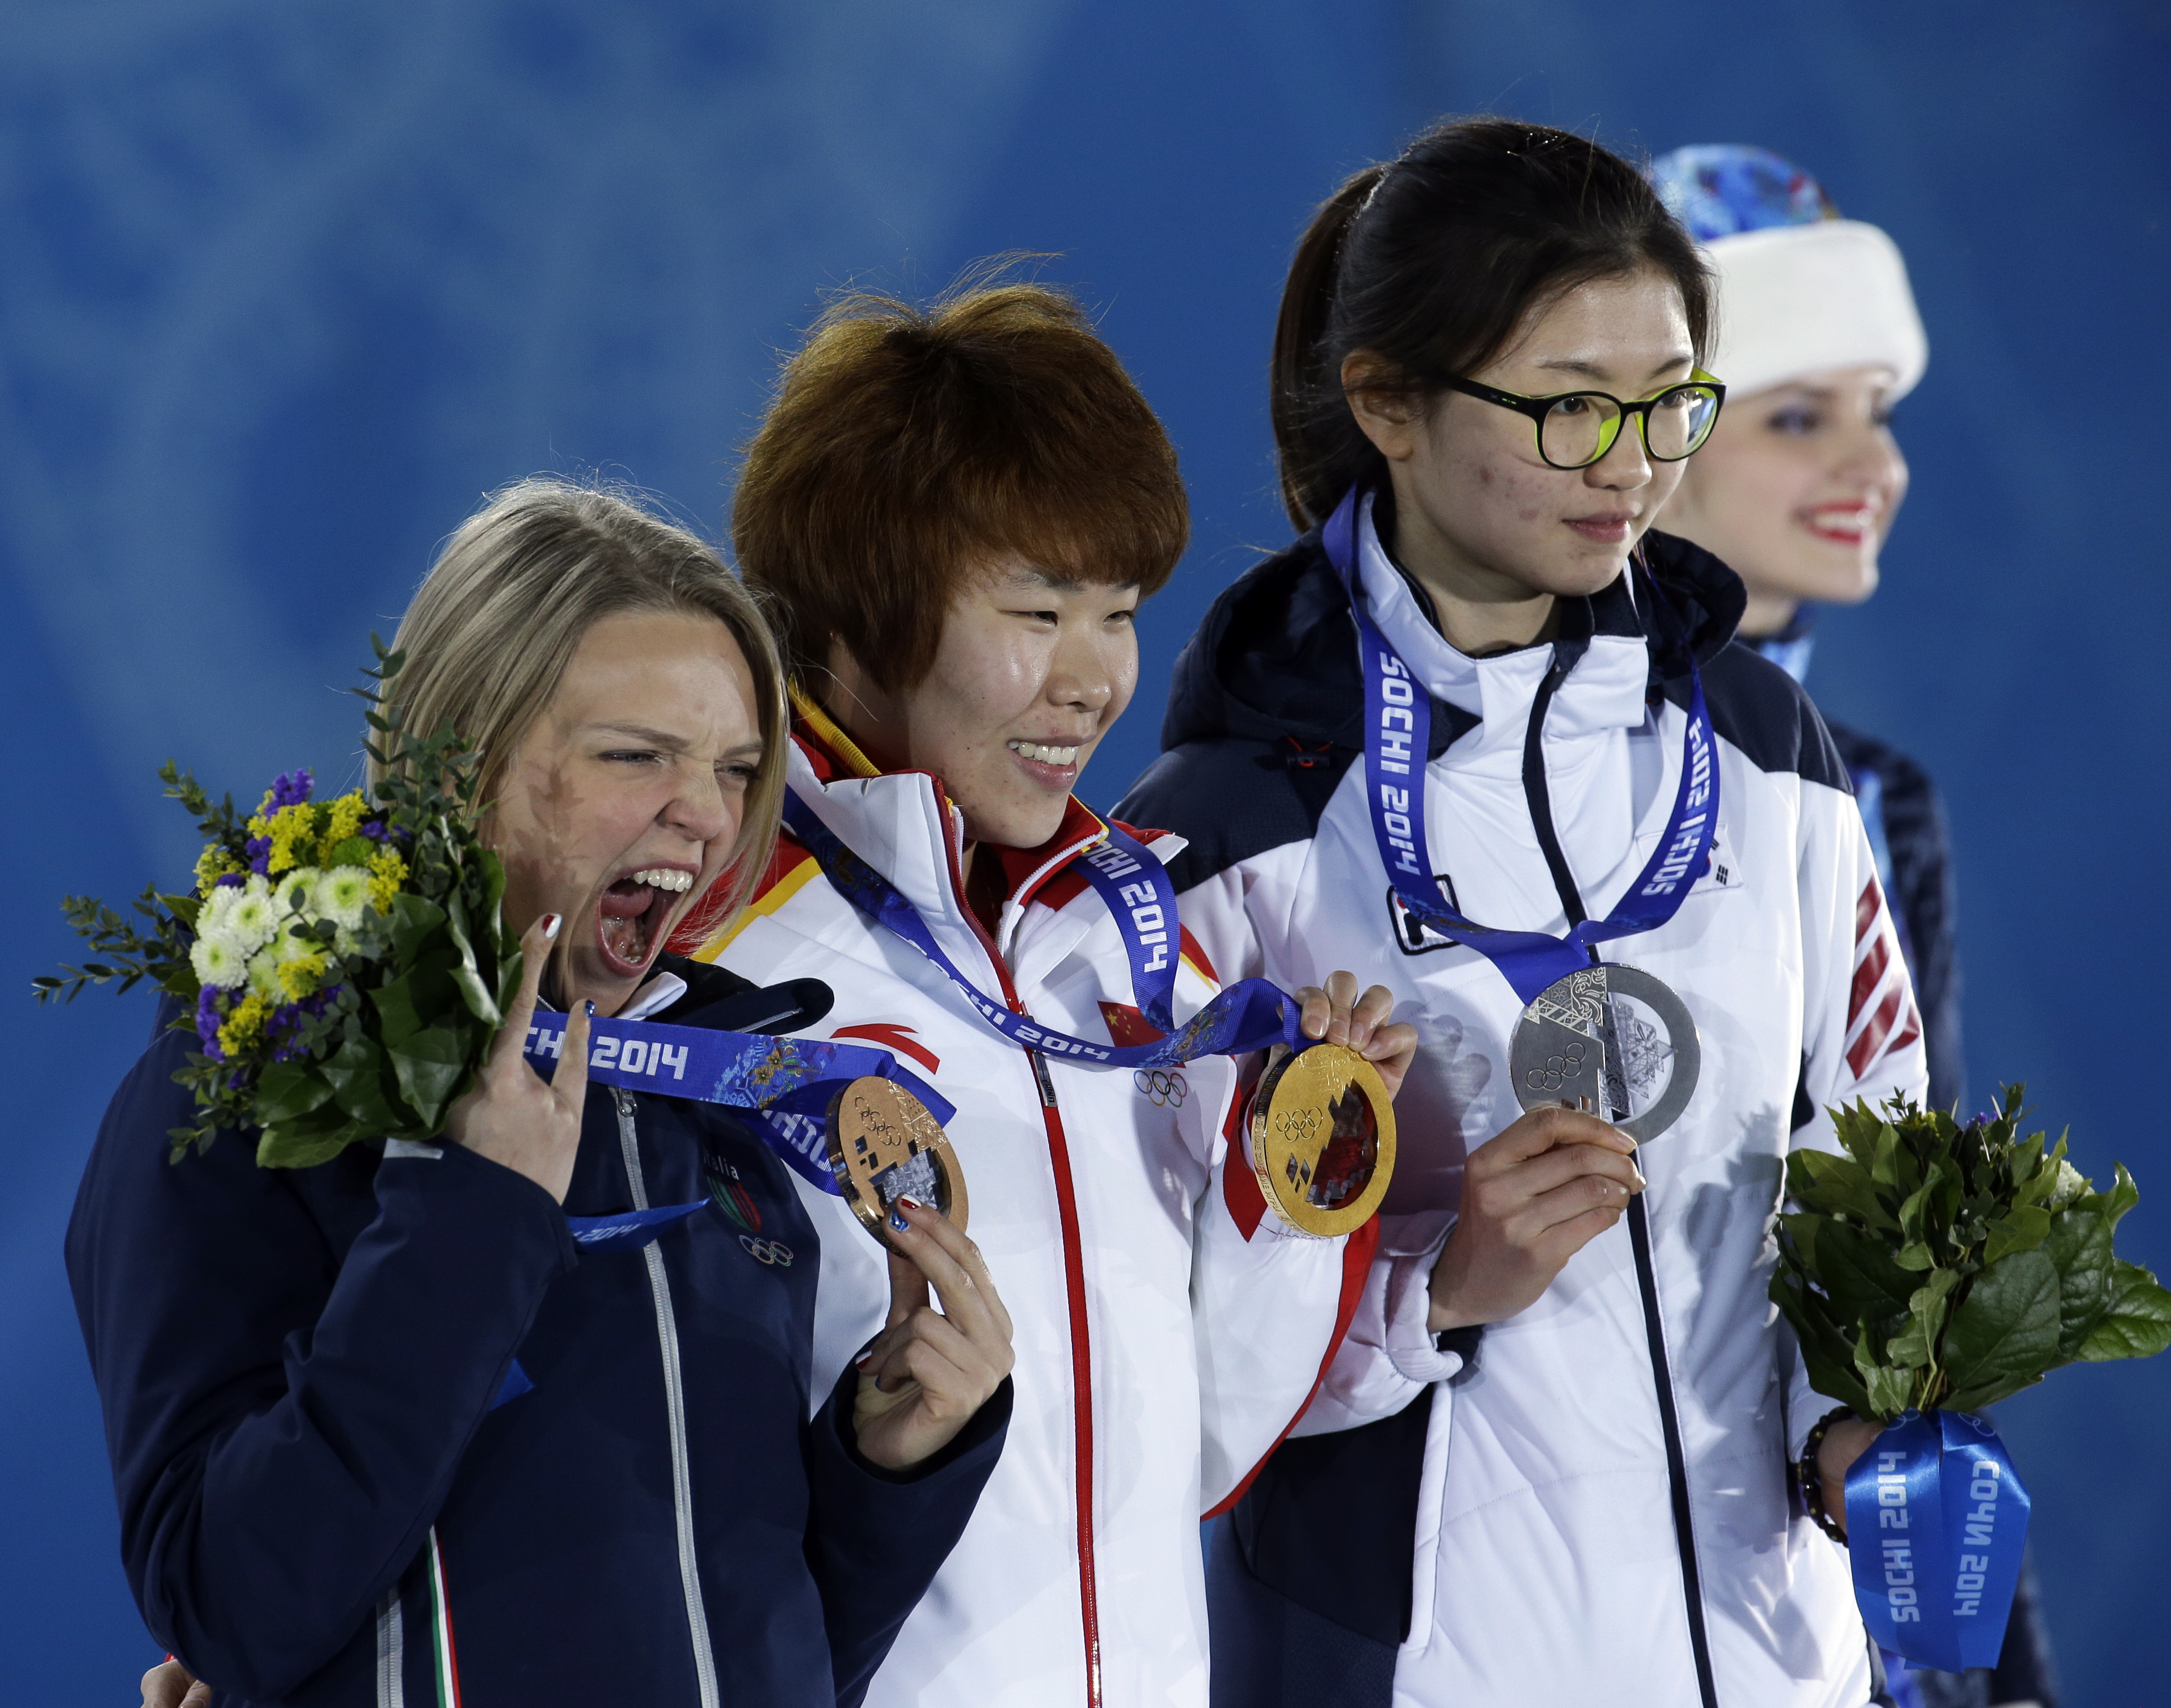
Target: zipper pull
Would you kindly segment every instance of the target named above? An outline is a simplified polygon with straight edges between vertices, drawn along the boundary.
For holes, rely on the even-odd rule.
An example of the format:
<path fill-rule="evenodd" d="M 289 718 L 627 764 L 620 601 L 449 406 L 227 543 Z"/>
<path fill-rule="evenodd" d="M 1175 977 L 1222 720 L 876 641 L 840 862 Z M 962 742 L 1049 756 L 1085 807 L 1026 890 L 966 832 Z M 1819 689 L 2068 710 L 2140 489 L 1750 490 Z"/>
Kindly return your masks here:
<path fill-rule="evenodd" d="M 1053 1109 L 1058 1106 L 1051 1078 L 1041 1052 L 1029 1048 L 1026 1052 L 1032 1066 L 1043 1104 L 1045 1108 Z"/>

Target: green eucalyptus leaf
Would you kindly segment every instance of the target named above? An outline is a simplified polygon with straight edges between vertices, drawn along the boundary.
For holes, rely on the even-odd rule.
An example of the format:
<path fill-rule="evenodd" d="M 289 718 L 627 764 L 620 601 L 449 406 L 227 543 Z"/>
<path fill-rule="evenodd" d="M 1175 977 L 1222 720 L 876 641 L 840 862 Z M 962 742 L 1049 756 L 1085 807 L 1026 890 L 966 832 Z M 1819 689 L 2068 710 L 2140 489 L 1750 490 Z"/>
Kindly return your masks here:
<path fill-rule="evenodd" d="M 1942 1365 L 1954 1394 L 1977 1393 L 2010 1382 L 2024 1386 L 2057 1361 L 2059 1352 L 2060 1288 L 2057 1271 L 2047 1253 L 2038 1249 L 2013 1254 L 1978 1274 L 1954 1311 L 1942 1347 Z"/>
<path fill-rule="evenodd" d="M 1900 1268 L 1916 1273 L 1929 1272 L 1936 1266 L 1936 1258 L 1930 1247 L 1926 1242 L 1917 1240 L 1904 1244 L 1894 1256 L 1894 1261 Z"/>
<path fill-rule="evenodd" d="M 276 1127 L 266 1127 L 260 1138 L 256 1159 L 259 1167 L 303 1169 L 316 1166 L 333 1159 L 348 1145 L 367 1136 L 357 1124 L 348 1123 L 328 1133 L 298 1132 Z"/>
<path fill-rule="evenodd" d="M 444 1110 L 458 1094 L 480 1054 L 470 1048 L 472 1030 L 441 1027 L 412 1036 L 396 1045 L 388 1045 L 388 1052 L 404 1098 L 428 1131 L 434 1132 L 441 1129 Z"/>
<path fill-rule="evenodd" d="M 1884 1320 L 1904 1315 L 1919 1282 L 1895 1261 L 1885 1242 L 1876 1234 L 1834 1221 L 1817 1229 L 1815 1239 L 1818 1282 L 1832 1299 L 1842 1320 Z"/>
<path fill-rule="evenodd" d="M 2138 1202 L 2139 1194 L 2137 1186 L 2123 1165 L 2114 1162 L 2115 1184 L 2110 1191 L 2100 1196 L 2102 1211 L 2113 1228 Z"/>
<path fill-rule="evenodd" d="M 2081 1357 L 2081 1348 L 2111 1308 L 2114 1293 L 2115 1258 L 2111 1226 L 2107 1220 L 2082 1207 L 2056 1214 L 2043 1248 L 2059 1276 L 2061 1322 L 2058 1363 L 2069 1363 Z"/>
<path fill-rule="evenodd" d="M 2087 1363 L 2153 1356 L 2171 1346 L 2171 1297 L 2147 1269 L 2138 1265 L 2120 1261 L 2113 1272 L 2109 1307 L 2079 1350 L 2077 1358 Z"/>
<path fill-rule="evenodd" d="M 1802 1354 L 1804 1370 L 1815 1390 L 1866 1416 L 1870 1415 L 1867 1393 L 1855 1368 L 1847 1331 L 1831 1319 L 1828 1301 L 1806 1287 L 1800 1277 L 1782 1267 L 1774 1272 L 1769 1294 L 1793 1328 Z"/>
<path fill-rule="evenodd" d="M 1910 1298 L 1910 1317 L 1905 1327 L 1890 1339 L 1886 1348 L 1886 1360 L 1893 1366 L 1911 1371 L 1925 1369 L 1934 1362 L 1940 1334 L 1946 1320 L 1949 1296 L 1958 1278 L 1957 1272 L 1948 1268 L 1931 1271 L 1923 1285 Z"/>
<path fill-rule="evenodd" d="M 264 1068 L 257 1081 L 255 1110 L 258 1122 L 266 1127 L 291 1122 L 323 1106 L 333 1097 L 333 1089 L 313 1062 L 275 1062 Z"/>
<path fill-rule="evenodd" d="M 322 1070 L 340 1108 L 351 1117 L 378 1135 L 401 1131 L 413 1122 L 414 1116 L 397 1104 L 397 1083 L 383 1049 L 356 1029 L 325 1062 Z"/>
<path fill-rule="evenodd" d="M 1911 1372 L 1875 1363 L 1868 1358 L 1863 1344 L 1857 1341 L 1854 1361 L 1866 1395 L 1869 1416 L 1881 1422 L 1895 1420 L 1911 1405 L 1916 1382 Z"/>
<path fill-rule="evenodd" d="M 447 929 L 460 957 L 449 972 L 469 1011 L 485 1025 L 494 1029 L 502 1022 L 503 1016 L 491 993 L 483 981 L 469 932 L 466 908 L 456 889 L 447 896 Z"/>
<path fill-rule="evenodd" d="M 395 954 L 403 961 L 410 961 L 420 956 L 429 938 L 442 928 L 446 919 L 445 909 L 416 894 L 403 891 L 394 897 L 390 914 L 392 945 Z"/>
<path fill-rule="evenodd" d="M 2008 1209 L 2002 1217 L 1988 1222 L 1988 1234 L 1982 1261 L 1987 1266 L 1994 1265 L 2011 1253 L 2033 1250 L 2040 1246 L 2049 1234 L 2051 1218 L 2049 1212 L 2033 1204 L 2017 1204 Z"/>

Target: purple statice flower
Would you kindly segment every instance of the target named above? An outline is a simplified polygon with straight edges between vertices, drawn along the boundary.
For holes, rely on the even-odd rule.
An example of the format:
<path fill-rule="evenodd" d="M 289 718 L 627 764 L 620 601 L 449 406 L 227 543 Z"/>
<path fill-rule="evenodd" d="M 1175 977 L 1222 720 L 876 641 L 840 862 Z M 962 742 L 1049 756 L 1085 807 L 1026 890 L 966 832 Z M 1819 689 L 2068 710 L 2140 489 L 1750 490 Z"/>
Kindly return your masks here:
<path fill-rule="evenodd" d="M 386 826 L 382 820 L 372 819 L 365 821 L 360 827 L 358 834 L 372 840 L 382 841 L 387 834 Z"/>
<path fill-rule="evenodd" d="M 214 887 L 243 887 L 246 882 L 244 878 L 240 873 L 227 873 L 215 880 Z"/>
<path fill-rule="evenodd" d="M 249 838 L 244 845 L 250 870 L 260 875 L 268 875 L 268 857 L 271 846 L 271 838 Z"/>
<path fill-rule="evenodd" d="M 292 1059 L 298 1052 L 292 1042 L 292 1035 L 298 1030 L 303 1011 L 299 1004 L 287 1003 L 275 1009 L 265 1022 L 265 1038 L 273 1047 L 271 1059 L 276 1063 Z"/>
<path fill-rule="evenodd" d="M 228 1090 L 239 1092 L 247 1089 L 249 1083 L 249 1076 L 246 1071 L 236 1071 L 228 1079 Z"/>
<path fill-rule="evenodd" d="M 308 801 L 314 789 L 313 774 L 305 768 L 292 773 L 282 774 L 275 779 L 272 790 L 272 806 L 274 811 L 290 806 Z"/>
<path fill-rule="evenodd" d="M 217 991 L 214 987 L 206 986 L 201 989 L 195 1019 L 196 1031 L 206 1053 L 212 1061 L 223 1062 L 227 1057 L 217 1040 L 222 1016 L 217 1006 Z"/>

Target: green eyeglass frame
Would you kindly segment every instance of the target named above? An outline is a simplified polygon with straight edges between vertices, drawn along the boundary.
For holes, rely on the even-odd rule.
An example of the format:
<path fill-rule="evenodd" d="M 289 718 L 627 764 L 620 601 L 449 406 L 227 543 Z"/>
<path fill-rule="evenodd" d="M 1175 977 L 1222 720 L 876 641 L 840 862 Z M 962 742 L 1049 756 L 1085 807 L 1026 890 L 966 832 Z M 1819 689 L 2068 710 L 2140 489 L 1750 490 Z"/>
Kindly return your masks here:
<path fill-rule="evenodd" d="M 1511 393 L 1461 377 L 1447 381 L 1447 388 L 1525 415 L 1532 420 L 1538 452 L 1548 465 L 1566 469 L 1586 468 L 1605 458 L 1617 441 L 1623 422 L 1635 415 L 1646 452 L 1654 462 L 1685 460 L 1706 442 L 1722 408 L 1727 387 L 1702 368 L 1692 368 L 1691 381 L 1667 388 L 1646 400 L 1624 401 L 1602 391 L 1585 390 L 1533 397 Z M 1653 411 L 1662 409 L 1683 410 L 1681 422 L 1659 435 L 1660 445 L 1653 444 Z"/>

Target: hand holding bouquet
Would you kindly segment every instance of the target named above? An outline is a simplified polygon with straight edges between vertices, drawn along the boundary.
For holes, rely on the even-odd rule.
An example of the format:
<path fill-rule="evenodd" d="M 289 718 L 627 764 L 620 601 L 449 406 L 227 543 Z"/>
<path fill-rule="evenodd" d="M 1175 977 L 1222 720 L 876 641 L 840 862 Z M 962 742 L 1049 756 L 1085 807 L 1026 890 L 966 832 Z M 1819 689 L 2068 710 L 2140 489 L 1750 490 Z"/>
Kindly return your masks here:
<path fill-rule="evenodd" d="M 164 894 L 150 886 L 134 904 L 147 930 L 92 897 L 67 897 L 66 914 L 104 958 L 33 981 L 40 1000 L 73 999 L 85 983 L 118 979 L 122 991 L 147 978 L 186 1004 L 174 1027 L 193 1031 L 201 1046 L 175 1077 L 196 1093 L 197 1124 L 173 1132 L 174 1160 L 224 1127 L 261 1128 L 257 1161 L 265 1166 L 311 1167 L 360 1139 L 433 1139 L 480 1065 L 521 978 L 518 940 L 499 920 L 504 870 L 474 830 L 476 780 L 470 752 L 449 728 L 424 738 L 405 731 L 383 696 L 402 661 L 378 641 L 367 752 L 383 775 L 368 800 L 360 791 L 316 802 L 307 771 L 280 776 L 251 815 L 217 802 L 169 760 L 159 774 L 207 836 L 189 894 Z"/>
<path fill-rule="evenodd" d="M 2029 1501 L 1989 1423 L 1970 1416 L 2067 1363 L 2154 1355 L 2171 1344 L 2171 1296 L 2145 1268 L 2115 1257 L 2113 1230 L 2140 1195 L 2125 1168 L 2115 1164 L 2112 1189 L 2099 1193 L 2041 1133 L 2018 1140 L 2023 1087 L 2013 1087 L 1997 1115 L 1965 1124 L 1899 1099 L 1880 1113 L 1863 1106 L 1833 1111 L 1842 1154 L 1803 1149 L 1788 1157 L 1788 1189 L 1796 1209 L 1781 1217 L 1772 1296 L 1796 1331 L 1810 1382 L 1863 1416 L 1890 1426 L 1847 1475 L 1847 1527 L 1858 1598 L 1873 1636 L 1899 1653 L 1950 1671 L 1995 1663 L 2016 1578 Z"/>

